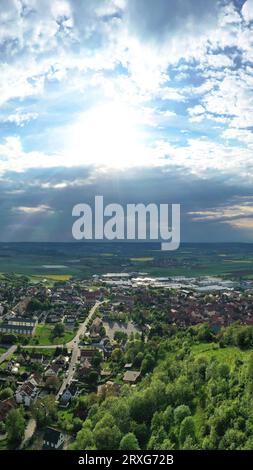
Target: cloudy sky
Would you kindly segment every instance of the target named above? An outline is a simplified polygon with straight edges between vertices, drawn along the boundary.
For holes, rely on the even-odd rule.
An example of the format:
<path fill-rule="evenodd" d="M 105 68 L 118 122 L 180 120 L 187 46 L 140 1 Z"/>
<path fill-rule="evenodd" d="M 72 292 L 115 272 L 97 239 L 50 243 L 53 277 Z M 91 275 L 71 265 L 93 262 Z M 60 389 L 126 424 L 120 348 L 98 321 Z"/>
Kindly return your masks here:
<path fill-rule="evenodd" d="M 91 202 L 96 194 L 104 195 L 106 201 L 126 203 L 136 202 L 180 203 L 182 212 L 182 237 L 184 241 L 253 241 L 253 0 L 0 0 L 0 214 L 1 224 L 0 241 L 71 241 L 72 205 L 82 202 Z"/>

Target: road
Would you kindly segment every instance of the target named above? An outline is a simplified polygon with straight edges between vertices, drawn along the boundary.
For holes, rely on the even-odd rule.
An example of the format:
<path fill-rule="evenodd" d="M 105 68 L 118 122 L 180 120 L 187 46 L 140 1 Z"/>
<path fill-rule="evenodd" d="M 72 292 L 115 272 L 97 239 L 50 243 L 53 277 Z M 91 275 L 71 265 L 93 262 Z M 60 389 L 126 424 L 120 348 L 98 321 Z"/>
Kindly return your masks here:
<path fill-rule="evenodd" d="M 36 421 L 34 418 L 30 418 L 27 424 L 25 431 L 24 438 L 20 446 L 20 448 L 21 450 L 33 435 L 36 429 Z"/>
<path fill-rule="evenodd" d="M 97 301 L 93 307 L 91 309 L 88 315 L 84 321 L 79 327 L 77 332 L 75 336 L 72 340 L 67 343 L 63 344 L 49 345 L 25 345 L 21 346 L 21 348 L 30 349 L 53 349 L 65 347 L 68 349 L 73 349 L 74 345 L 80 341 L 80 337 L 85 333 L 87 325 L 90 319 L 99 305 L 101 304 L 101 301 Z"/>
<path fill-rule="evenodd" d="M 14 345 L 12 346 L 4 353 L 0 356 L 0 364 L 8 359 L 9 355 L 10 356 L 16 351 L 17 347 L 18 346 Z"/>
<path fill-rule="evenodd" d="M 57 401 L 66 388 L 71 382 L 75 373 L 76 365 L 80 352 L 79 346 L 79 342 L 81 338 L 85 333 L 86 332 L 88 323 L 99 305 L 100 305 L 101 302 L 97 301 L 96 303 L 91 309 L 87 317 L 83 323 L 80 326 L 76 335 L 74 339 L 67 344 L 67 347 L 72 349 L 72 353 L 70 362 L 67 376 L 63 381 L 60 389 L 57 394 L 56 398 L 56 402 Z"/>

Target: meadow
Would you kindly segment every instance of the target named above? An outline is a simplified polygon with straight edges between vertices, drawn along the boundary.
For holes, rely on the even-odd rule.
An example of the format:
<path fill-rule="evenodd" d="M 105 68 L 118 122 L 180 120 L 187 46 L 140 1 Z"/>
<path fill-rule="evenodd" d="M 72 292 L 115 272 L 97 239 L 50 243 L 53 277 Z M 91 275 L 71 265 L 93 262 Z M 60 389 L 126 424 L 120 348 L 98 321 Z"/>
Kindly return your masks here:
<path fill-rule="evenodd" d="M 54 337 L 52 336 L 53 328 L 55 328 L 49 325 L 38 325 L 36 328 L 35 336 L 29 339 L 29 344 L 32 345 L 39 345 L 43 346 L 61 344 L 65 344 L 72 340 L 75 335 L 75 331 L 71 332 L 67 331 L 65 331 L 63 335 L 59 337 Z"/>

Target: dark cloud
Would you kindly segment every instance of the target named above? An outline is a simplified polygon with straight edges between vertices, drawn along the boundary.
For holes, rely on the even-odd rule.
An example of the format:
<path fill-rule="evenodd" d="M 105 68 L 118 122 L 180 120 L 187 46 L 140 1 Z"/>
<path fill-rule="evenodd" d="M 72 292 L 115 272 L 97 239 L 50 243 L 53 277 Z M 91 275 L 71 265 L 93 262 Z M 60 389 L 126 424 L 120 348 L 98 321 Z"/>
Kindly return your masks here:
<path fill-rule="evenodd" d="M 1 183 L 0 217 L 2 222 L 1 241 L 71 241 L 72 215 L 72 207 L 78 203 L 87 203 L 93 205 L 95 195 L 103 195 L 105 203 L 119 203 L 123 205 L 130 203 L 180 203 L 182 215 L 182 241 L 247 241 L 247 232 L 232 227 L 220 220 L 193 221 L 193 217 L 188 212 L 201 211 L 206 211 L 235 204 L 236 198 L 243 198 L 244 202 L 253 195 L 253 191 L 251 187 L 228 184 L 219 177 L 207 179 L 203 179 L 186 172 L 179 167 L 161 168 L 143 168 L 121 172 L 105 173 L 95 175 L 93 168 L 58 168 L 47 170 L 30 170 L 21 174 L 9 173 L 7 181 Z M 17 207 L 37 207 L 46 205 L 50 209 L 37 213 L 23 213 L 16 210 Z"/>
<path fill-rule="evenodd" d="M 147 39 L 164 39 L 165 36 L 179 38 L 189 34 L 195 36 L 206 32 L 206 30 L 215 25 L 217 19 L 218 5 L 217 0 L 128 0 L 127 5 L 127 10 L 129 26 L 143 38 Z"/>

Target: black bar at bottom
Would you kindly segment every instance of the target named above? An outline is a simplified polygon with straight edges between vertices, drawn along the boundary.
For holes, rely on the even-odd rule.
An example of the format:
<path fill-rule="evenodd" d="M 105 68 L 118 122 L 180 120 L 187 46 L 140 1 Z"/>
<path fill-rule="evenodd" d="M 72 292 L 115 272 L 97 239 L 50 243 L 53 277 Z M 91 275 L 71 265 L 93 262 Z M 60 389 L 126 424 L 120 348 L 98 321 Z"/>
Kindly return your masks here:
<path fill-rule="evenodd" d="M 116 466 L 140 466 L 155 466 L 171 468 L 182 468 L 182 465 L 192 465 L 203 468 L 203 465 L 214 465 L 223 463 L 227 465 L 239 465 L 244 466 L 247 464 L 252 465 L 253 451 L 155 451 L 0 451 L 0 462 L 1 468 L 5 468 L 4 465 L 16 464 L 20 465 L 24 464 L 26 468 L 35 468 L 36 465 L 46 465 L 51 464 L 64 467 L 66 465 L 70 468 L 76 467 L 80 468 L 84 468 L 97 466 L 101 468 L 106 468 L 110 469 Z"/>

